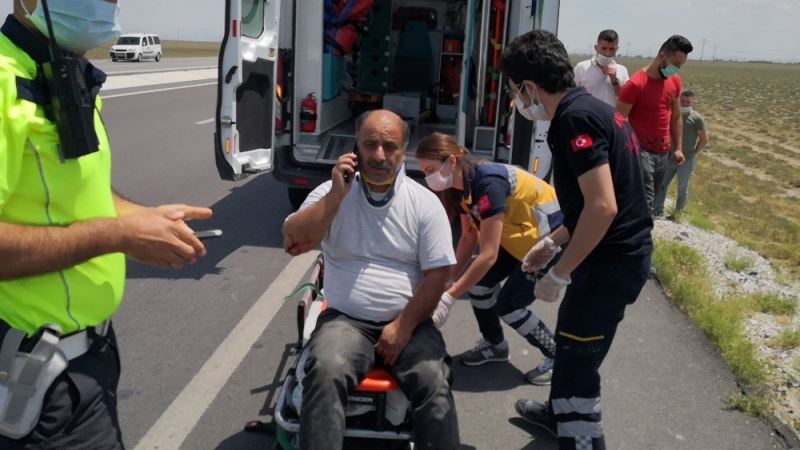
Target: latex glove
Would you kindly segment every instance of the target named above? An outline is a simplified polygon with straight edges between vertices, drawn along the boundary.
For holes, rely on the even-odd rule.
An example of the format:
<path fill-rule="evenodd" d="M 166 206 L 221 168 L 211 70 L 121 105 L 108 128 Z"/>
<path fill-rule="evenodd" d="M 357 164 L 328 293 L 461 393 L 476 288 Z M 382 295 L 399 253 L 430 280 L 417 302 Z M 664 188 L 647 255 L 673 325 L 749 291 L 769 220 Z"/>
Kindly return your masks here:
<path fill-rule="evenodd" d="M 571 279 L 562 279 L 555 274 L 552 267 L 541 279 L 536 282 L 534 290 L 534 294 L 536 298 L 548 302 L 556 302 L 563 299 L 567 286 L 571 283 Z"/>
<path fill-rule="evenodd" d="M 433 313 L 432 318 L 436 327 L 441 328 L 449 317 L 450 310 L 455 300 L 448 292 L 444 292 L 436 308 Z"/>
<path fill-rule="evenodd" d="M 551 238 L 545 237 L 535 244 L 528 252 L 523 259 L 522 264 L 522 270 L 525 272 L 534 272 L 542 269 L 561 251 L 561 247 L 554 242 Z"/>

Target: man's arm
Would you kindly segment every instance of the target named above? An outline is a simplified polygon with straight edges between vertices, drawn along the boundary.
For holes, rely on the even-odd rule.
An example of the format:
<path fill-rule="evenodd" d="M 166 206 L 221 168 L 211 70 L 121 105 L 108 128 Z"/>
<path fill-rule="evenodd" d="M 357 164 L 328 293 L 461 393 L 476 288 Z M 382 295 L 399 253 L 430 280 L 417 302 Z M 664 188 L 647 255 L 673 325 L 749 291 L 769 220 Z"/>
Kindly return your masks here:
<path fill-rule="evenodd" d="M 672 108 L 670 128 L 671 139 L 675 150 L 673 157 L 677 165 L 682 165 L 685 160 L 685 158 L 682 147 L 683 133 L 683 120 L 680 108 L 680 97 L 677 95 L 672 104 Z"/>
<path fill-rule="evenodd" d="M 633 106 L 637 101 L 639 93 L 639 86 L 634 82 L 629 79 L 628 78 L 617 94 L 617 103 L 616 108 L 627 120 Z"/>
<path fill-rule="evenodd" d="M 0 261 L 14 261 L 14 264 L 0 264 L 0 279 L 11 279 L 43 274 L 69 268 L 95 257 L 111 253 L 122 252 L 135 259 L 159 267 L 181 268 L 185 263 L 193 263 L 197 257 L 205 255 L 205 248 L 185 223 L 184 219 L 204 219 L 211 216 L 211 210 L 183 205 L 167 205 L 156 209 L 138 206 L 127 211 L 127 215 L 116 218 L 101 218 L 73 223 L 67 226 L 44 226 L 20 225 L 0 222 Z"/>
<path fill-rule="evenodd" d="M 316 195 L 320 195 L 320 199 L 310 206 L 304 208 L 290 215 L 283 224 L 283 245 L 286 252 L 294 256 L 304 253 L 319 246 L 335 217 L 340 205 L 351 186 L 349 182 L 345 181 L 344 175 L 349 174 L 351 181 L 355 173 L 355 156 L 352 152 L 341 156 L 332 170 L 332 178 L 330 190 L 324 196 L 320 190 L 315 190 Z"/>
<path fill-rule="evenodd" d="M 132 201 L 115 190 L 112 191 L 113 199 L 117 215 L 121 217 L 129 215 L 139 211 L 145 207 Z"/>
<path fill-rule="evenodd" d="M 699 153 L 704 149 L 707 144 L 709 139 L 708 134 L 706 129 L 702 129 L 698 131 L 698 141 L 695 148 L 695 153 Z"/>
<path fill-rule="evenodd" d="M 568 230 L 565 226 L 561 225 L 548 236 L 554 243 L 560 246 L 564 246 L 570 239 L 570 235 Z"/>
<path fill-rule="evenodd" d="M 430 319 L 450 278 L 452 266 L 446 266 L 424 271 L 422 279 L 410 301 L 397 318 L 385 326 L 379 339 L 375 346 L 377 352 L 387 365 L 393 365 L 407 344 L 417 326 L 424 321 Z"/>
<path fill-rule="evenodd" d="M 608 163 L 604 163 L 586 172 L 578 178 L 579 185 L 584 198 L 584 204 L 569 245 L 562 256 L 553 268 L 554 274 L 563 279 L 568 279 L 570 275 L 601 241 L 616 216 L 618 211 L 612 177 Z"/>
<path fill-rule="evenodd" d="M 625 118 L 629 118 L 628 117 L 633 105 L 628 103 L 623 102 L 619 100 L 618 99 L 616 108 Z M 619 93 L 616 94 L 619 95 Z"/>
<path fill-rule="evenodd" d="M 108 218 L 76 223 L 67 227 L 18 225 L 0 222 L 0 261 L 13 261 L 13 264 L 0 264 L 0 279 L 6 280 L 48 273 L 69 268 L 87 260 L 104 254 L 118 252 L 122 247 L 122 235 L 115 219 Z"/>

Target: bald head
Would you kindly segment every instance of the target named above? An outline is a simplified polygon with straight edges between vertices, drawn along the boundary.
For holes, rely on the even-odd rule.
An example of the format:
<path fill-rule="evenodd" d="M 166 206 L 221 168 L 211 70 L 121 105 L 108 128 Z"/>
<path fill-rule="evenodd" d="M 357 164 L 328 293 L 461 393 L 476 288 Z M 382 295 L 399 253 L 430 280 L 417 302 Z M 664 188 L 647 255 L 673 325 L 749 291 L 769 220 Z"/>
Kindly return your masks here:
<path fill-rule="evenodd" d="M 377 126 L 387 129 L 399 129 L 401 139 L 402 149 L 405 150 L 408 144 L 410 132 L 408 123 L 395 113 L 391 111 L 383 109 L 365 111 L 356 119 L 355 128 L 357 140 L 360 140 L 360 133 L 363 128 L 368 127 L 373 128 Z"/>
<path fill-rule="evenodd" d="M 358 164 L 360 173 L 371 189 L 376 192 L 385 192 L 393 182 L 404 161 L 409 137 L 409 128 L 406 122 L 395 113 L 385 110 L 376 110 L 363 113 L 356 121 L 356 133 L 358 152 Z"/>

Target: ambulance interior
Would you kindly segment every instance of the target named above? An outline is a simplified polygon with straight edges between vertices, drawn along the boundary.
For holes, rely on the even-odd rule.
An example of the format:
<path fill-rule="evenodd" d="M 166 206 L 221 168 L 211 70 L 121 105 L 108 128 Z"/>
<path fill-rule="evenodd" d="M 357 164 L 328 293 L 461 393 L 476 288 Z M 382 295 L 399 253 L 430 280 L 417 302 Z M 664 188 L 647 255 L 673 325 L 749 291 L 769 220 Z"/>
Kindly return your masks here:
<path fill-rule="evenodd" d="M 498 74 L 494 72 L 508 21 L 507 0 L 486 1 L 486 6 L 474 0 L 302 0 L 295 2 L 293 42 L 280 48 L 294 48 L 291 65 L 292 92 L 286 94 L 287 123 L 277 125 L 292 130 L 293 157 L 300 162 L 332 163 L 343 153 L 353 150 L 355 145 L 354 120 L 365 110 L 384 108 L 394 111 L 408 122 L 412 131 L 408 151 L 411 157 L 419 140 L 435 131 L 454 135 L 478 156 L 493 160 L 495 151 L 509 120 L 509 99 Z M 282 40 L 286 38 L 286 21 L 281 21 Z M 413 158 L 409 158 L 409 169 L 416 169 Z M 483 74 L 476 67 L 487 67 Z"/>

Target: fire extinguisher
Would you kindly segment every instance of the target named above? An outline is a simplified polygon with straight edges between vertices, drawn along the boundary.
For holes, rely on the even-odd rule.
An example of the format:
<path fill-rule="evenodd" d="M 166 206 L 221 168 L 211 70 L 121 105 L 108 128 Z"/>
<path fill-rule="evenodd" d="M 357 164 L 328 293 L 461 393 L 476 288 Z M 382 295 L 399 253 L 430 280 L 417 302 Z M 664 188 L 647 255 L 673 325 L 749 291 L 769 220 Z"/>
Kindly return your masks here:
<path fill-rule="evenodd" d="M 302 132 L 313 132 L 316 130 L 317 120 L 317 101 L 312 91 L 301 103 L 300 122 L 300 128 Z"/>

